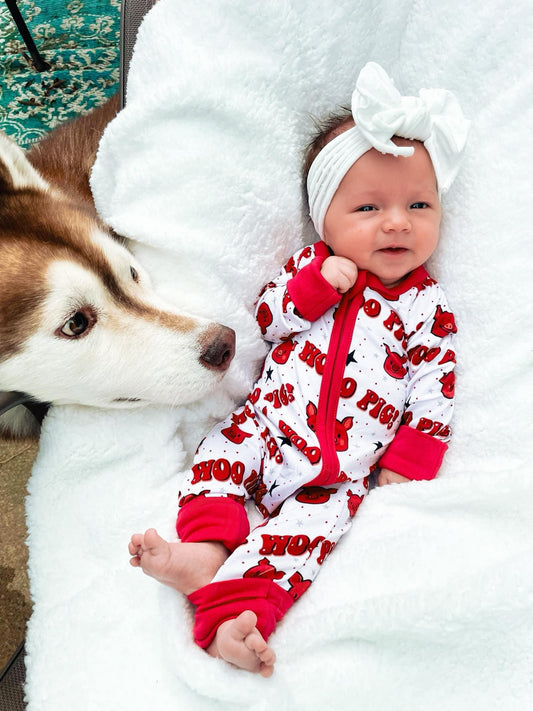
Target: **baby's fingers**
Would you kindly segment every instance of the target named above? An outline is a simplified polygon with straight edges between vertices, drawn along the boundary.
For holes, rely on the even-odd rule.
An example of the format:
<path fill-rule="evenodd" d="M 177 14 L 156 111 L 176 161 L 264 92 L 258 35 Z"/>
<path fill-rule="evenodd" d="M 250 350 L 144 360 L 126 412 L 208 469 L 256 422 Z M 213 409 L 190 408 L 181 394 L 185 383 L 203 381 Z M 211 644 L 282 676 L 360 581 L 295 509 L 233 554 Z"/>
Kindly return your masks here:
<path fill-rule="evenodd" d="M 340 293 L 344 293 L 350 289 L 356 282 L 358 274 L 357 266 L 349 260 L 343 260 L 339 265 L 339 284 L 338 289 Z"/>

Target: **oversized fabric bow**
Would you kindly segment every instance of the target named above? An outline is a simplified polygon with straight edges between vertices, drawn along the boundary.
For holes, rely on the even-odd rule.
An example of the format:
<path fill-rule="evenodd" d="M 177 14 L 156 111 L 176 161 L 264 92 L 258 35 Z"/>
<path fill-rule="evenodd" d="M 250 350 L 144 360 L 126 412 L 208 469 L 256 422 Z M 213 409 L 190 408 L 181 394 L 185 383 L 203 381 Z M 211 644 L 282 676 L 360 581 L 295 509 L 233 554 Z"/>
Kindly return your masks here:
<path fill-rule="evenodd" d="M 413 147 L 399 147 L 390 139 L 395 136 L 422 141 L 431 157 L 440 193 L 446 193 L 458 172 L 468 133 L 470 123 L 464 116 L 458 101 L 450 91 L 439 89 L 421 89 L 418 96 L 402 96 L 395 87 L 392 80 L 381 66 L 374 62 L 369 62 L 360 72 L 352 98 L 351 108 L 356 125 L 369 143 L 380 152 L 404 156 L 412 155 Z"/>
<path fill-rule="evenodd" d="M 316 157 L 311 166 L 307 178 L 307 185 L 310 215 L 318 233 L 323 239 L 323 228 L 326 212 L 340 183 L 352 165 L 366 152 L 374 148 L 379 151 L 397 156 L 411 156 L 415 150 L 412 146 L 397 146 L 391 139 L 395 136 L 423 142 L 431 158 L 437 181 L 438 192 L 441 196 L 449 189 L 458 172 L 465 146 L 470 123 L 464 116 L 457 100 L 450 91 L 421 89 L 418 96 L 401 96 L 385 71 L 376 63 L 370 62 L 360 72 L 352 98 L 352 112 L 355 125 L 329 141 Z"/>

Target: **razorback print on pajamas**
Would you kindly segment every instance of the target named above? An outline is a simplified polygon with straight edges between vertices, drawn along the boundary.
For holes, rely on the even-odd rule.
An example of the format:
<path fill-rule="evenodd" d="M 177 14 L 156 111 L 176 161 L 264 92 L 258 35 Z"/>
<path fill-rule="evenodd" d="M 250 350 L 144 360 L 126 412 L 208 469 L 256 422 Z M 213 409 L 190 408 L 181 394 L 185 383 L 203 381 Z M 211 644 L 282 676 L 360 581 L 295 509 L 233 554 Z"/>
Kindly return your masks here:
<path fill-rule="evenodd" d="M 311 585 L 327 555 L 350 526 L 352 518 L 368 490 L 368 476 L 379 466 L 416 480 L 435 478 L 449 439 L 453 405 L 455 356 L 452 340 L 457 327 L 442 290 L 421 266 L 395 287 L 387 288 L 370 272 L 360 271 L 355 285 L 342 297 L 320 274 L 320 265 L 331 253 L 321 241 L 294 254 L 276 279 L 265 286 L 255 311 L 264 338 L 272 345 L 259 379 L 244 405 L 213 429 L 200 444 L 190 475 L 180 494 L 177 530 L 182 541 L 220 541 L 232 552 L 211 583 L 188 597 L 196 605 L 195 638 L 200 647 L 209 646 L 220 623 L 250 608 L 258 615 L 258 628 L 266 639 L 290 606 Z M 244 505 L 251 498 L 265 519 L 251 533 Z"/>

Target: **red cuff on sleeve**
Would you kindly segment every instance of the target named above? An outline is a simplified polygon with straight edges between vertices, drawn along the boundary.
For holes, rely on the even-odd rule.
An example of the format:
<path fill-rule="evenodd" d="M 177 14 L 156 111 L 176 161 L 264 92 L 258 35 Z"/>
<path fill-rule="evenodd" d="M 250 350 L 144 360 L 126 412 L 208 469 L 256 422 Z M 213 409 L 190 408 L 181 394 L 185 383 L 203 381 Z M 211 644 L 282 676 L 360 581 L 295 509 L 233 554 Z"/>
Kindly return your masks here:
<path fill-rule="evenodd" d="M 204 649 L 210 645 L 220 624 L 230 619 L 234 619 L 245 610 L 252 610 L 257 616 L 257 627 L 266 641 L 274 630 L 278 621 L 283 617 L 294 601 L 291 595 L 273 581 L 255 578 L 244 578 L 211 583 L 189 595 L 188 599 L 196 606 L 194 630 L 195 642 Z"/>
<path fill-rule="evenodd" d="M 379 461 L 380 467 L 389 469 L 412 480 L 429 480 L 435 478 L 441 465 L 444 454 L 447 448 L 445 443 L 425 433 L 402 424 L 398 430 L 393 441 Z"/>
<path fill-rule="evenodd" d="M 249 522 L 244 507 L 232 498 L 224 497 L 208 497 L 199 495 L 187 502 L 179 511 L 176 526 L 177 533 L 181 541 L 191 542 L 214 541 L 223 543 L 231 552 L 245 540 L 249 533 Z"/>
<path fill-rule="evenodd" d="M 320 271 L 324 258 L 320 256 L 314 259 L 311 263 L 301 269 L 287 284 L 287 290 L 299 313 L 306 319 L 310 321 L 315 321 L 331 307 L 341 300 L 341 295 L 325 280 Z"/>

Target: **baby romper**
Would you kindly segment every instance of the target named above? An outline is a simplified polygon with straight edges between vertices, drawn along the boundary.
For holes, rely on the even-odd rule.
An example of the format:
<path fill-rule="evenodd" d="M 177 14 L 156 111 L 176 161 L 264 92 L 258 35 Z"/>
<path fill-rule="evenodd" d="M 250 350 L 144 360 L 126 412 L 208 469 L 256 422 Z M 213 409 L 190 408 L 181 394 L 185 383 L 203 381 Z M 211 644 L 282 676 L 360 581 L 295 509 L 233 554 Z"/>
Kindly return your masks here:
<path fill-rule="evenodd" d="M 442 290 L 421 266 L 389 290 L 373 275 L 362 270 L 352 290 L 341 296 L 320 274 L 320 265 L 331 253 L 321 241 L 294 254 L 275 281 L 267 284 L 257 304 L 256 315 L 263 334 L 272 345 L 256 385 L 243 406 L 214 428 L 200 444 L 188 481 L 180 493 L 177 529 L 181 541 L 220 541 L 232 552 L 211 583 L 188 597 L 196 605 L 195 638 L 199 646 L 208 647 L 220 623 L 250 608 L 258 615 L 258 628 L 266 639 L 289 607 L 311 584 L 328 554 L 351 525 L 351 520 L 368 489 L 368 475 L 380 465 L 412 479 L 432 479 L 437 473 L 449 439 L 453 403 L 455 355 L 451 344 L 456 327 Z M 265 520 L 251 532 L 244 503 L 251 498 Z"/>

